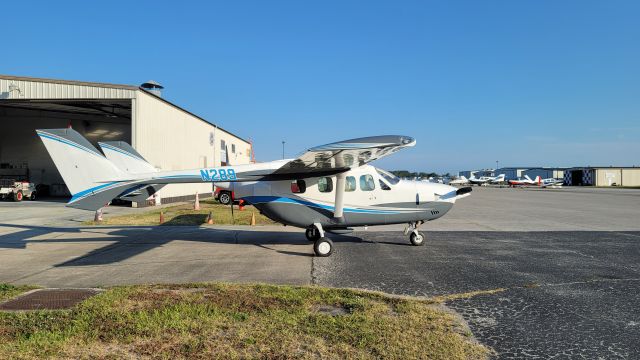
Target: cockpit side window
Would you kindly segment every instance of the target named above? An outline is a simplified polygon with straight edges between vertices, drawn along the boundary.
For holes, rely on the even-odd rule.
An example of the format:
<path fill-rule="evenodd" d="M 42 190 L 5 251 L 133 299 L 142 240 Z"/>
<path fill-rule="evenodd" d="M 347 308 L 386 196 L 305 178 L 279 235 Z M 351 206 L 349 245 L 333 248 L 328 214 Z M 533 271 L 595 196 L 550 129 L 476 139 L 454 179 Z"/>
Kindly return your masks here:
<path fill-rule="evenodd" d="M 385 182 L 380 179 L 379 178 L 379 183 L 382 190 L 391 190 L 391 189 Z"/>
<path fill-rule="evenodd" d="M 384 170 L 377 168 L 376 169 L 376 170 L 381 177 L 385 179 L 388 183 L 392 185 L 396 185 L 400 180 L 399 178 L 392 174 Z"/>
<path fill-rule="evenodd" d="M 361 175 L 359 181 L 360 179 L 360 189 L 363 191 L 373 191 L 375 188 L 375 183 L 372 175 L 367 174 L 365 175 Z"/>
<path fill-rule="evenodd" d="M 356 180 L 354 176 L 346 176 L 345 187 L 345 192 L 351 192 L 356 190 Z"/>

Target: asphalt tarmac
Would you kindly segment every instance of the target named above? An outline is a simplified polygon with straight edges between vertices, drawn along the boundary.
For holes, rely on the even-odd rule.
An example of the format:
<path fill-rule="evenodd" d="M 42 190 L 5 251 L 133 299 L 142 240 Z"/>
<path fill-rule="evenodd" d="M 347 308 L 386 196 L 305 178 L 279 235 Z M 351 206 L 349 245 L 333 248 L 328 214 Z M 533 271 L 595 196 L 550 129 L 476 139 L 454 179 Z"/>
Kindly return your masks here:
<path fill-rule="evenodd" d="M 541 358 L 632 359 L 640 357 L 640 232 L 591 231 L 525 232 L 450 231 L 446 232 L 427 232 L 428 240 L 423 247 L 413 247 L 402 234 L 386 232 L 368 232 L 353 234 L 363 242 L 335 242 L 340 250 L 328 258 L 314 258 L 313 277 L 315 283 L 330 286 L 363 288 L 397 294 L 420 296 L 448 295 L 483 290 L 505 289 L 499 292 L 446 303 L 462 315 L 479 341 L 493 348 L 500 358 Z"/>

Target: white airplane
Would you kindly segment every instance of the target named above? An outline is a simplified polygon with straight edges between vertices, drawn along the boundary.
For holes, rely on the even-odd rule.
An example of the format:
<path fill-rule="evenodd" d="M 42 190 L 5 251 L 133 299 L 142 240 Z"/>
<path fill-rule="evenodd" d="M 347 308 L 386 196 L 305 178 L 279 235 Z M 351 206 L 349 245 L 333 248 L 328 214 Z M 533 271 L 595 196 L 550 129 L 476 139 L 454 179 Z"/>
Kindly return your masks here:
<path fill-rule="evenodd" d="M 510 180 L 509 179 L 508 184 L 512 186 L 535 186 L 539 185 L 543 182 L 542 181 L 540 176 L 537 176 L 535 180 L 533 180 L 527 175 L 525 175 L 524 178 L 520 178 L 515 180 Z"/>
<path fill-rule="evenodd" d="M 540 187 L 555 186 L 563 186 L 564 181 L 560 179 L 550 178 L 543 179 L 539 176 L 532 180 L 527 174 L 523 178 L 516 180 L 511 180 L 507 183 L 512 186 L 536 186 Z"/>
<path fill-rule="evenodd" d="M 311 148 L 297 158 L 263 163 L 173 171 L 158 171 L 129 145 L 123 142 L 110 142 L 100 143 L 104 156 L 88 141 L 72 128 L 62 129 L 36 130 L 73 196 L 66 206 L 95 211 L 107 205 L 114 198 L 138 201 L 146 199 L 167 184 L 178 183 L 228 182 L 237 199 L 242 199 L 253 205 L 266 216 L 280 223 L 306 229 L 306 237 L 314 243 L 314 251 L 317 256 L 329 256 L 334 248 L 332 241 L 325 236 L 325 232 L 348 233 L 353 226 L 360 226 L 407 223 L 405 235 L 410 234 L 410 242 L 417 246 L 424 244 L 424 236 L 418 229 L 424 223 L 441 217 L 451 209 L 456 200 L 468 196 L 472 188 L 457 188 L 442 184 L 416 181 L 401 180 L 390 173 L 367 164 L 373 161 L 415 144 L 415 139 L 405 136 L 378 136 L 343 141 Z"/>
<path fill-rule="evenodd" d="M 551 178 L 541 179 L 543 186 L 561 186 L 564 184 L 564 180 L 562 179 Z"/>
<path fill-rule="evenodd" d="M 461 176 L 456 179 L 449 181 L 449 185 L 467 185 L 470 183 L 468 179 L 464 176 Z"/>
<path fill-rule="evenodd" d="M 505 181 L 505 174 L 500 174 L 500 175 L 493 177 L 487 176 L 483 176 L 479 178 L 476 178 L 474 174 L 467 180 L 472 184 L 480 185 L 489 184 L 494 184 L 501 183 Z"/>

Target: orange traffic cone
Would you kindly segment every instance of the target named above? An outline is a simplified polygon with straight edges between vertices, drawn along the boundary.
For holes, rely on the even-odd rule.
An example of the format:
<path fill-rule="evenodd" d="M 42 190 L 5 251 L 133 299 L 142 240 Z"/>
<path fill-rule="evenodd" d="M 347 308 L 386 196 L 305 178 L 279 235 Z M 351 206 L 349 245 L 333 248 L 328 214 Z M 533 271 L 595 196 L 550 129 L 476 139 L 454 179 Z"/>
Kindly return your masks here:
<path fill-rule="evenodd" d="M 199 196 L 198 192 L 196 192 L 195 197 L 194 210 L 200 210 Z"/>
<path fill-rule="evenodd" d="M 160 215 L 159 223 L 162 224 L 165 222 L 163 211 L 162 212 L 161 210 Z"/>
<path fill-rule="evenodd" d="M 244 211 L 244 200 L 240 199 L 242 200 L 239 200 L 239 209 L 240 211 Z"/>
<path fill-rule="evenodd" d="M 213 221 L 212 212 L 210 212 L 207 218 L 207 224 L 211 225 L 211 224 L 215 223 Z"/>
<path fill-rule="evenodd" d="M 255 226 L 256 225 L 256 221 L 255 214 L 253 211 L 252 214 L 250 224 L 251 226 Z"/>

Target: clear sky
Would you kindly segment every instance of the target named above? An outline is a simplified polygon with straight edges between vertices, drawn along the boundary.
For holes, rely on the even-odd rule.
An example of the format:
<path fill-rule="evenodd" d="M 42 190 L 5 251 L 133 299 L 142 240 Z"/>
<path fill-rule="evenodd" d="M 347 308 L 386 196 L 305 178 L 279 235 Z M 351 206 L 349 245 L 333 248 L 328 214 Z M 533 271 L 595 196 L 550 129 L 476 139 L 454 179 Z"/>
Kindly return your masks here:
<path fill-rule="evenodd" d="M 101 2 L 13 1 L 2 4 L 2 44 L 0 74 L 133 84 L 153 79 L 165 85 L 164 97 L 221 126 L 254 141 L 258 161 L 281 158 L 281 141 L 286 141 L 286 154 L 290 157 L 311 146 L 354 137 L 388 134 L 411 135 L 418 139 L 418 145 L 377 163 L 388 169 L 451 171 L 495 166 L 495 160 L 506 166 L 640 165 L 640 1 L 480 1 L 271 1 L 206 2 L 118 1 Z"/>

